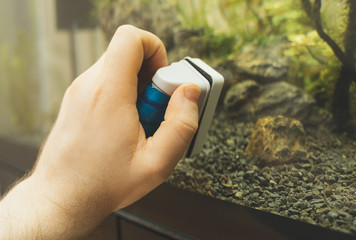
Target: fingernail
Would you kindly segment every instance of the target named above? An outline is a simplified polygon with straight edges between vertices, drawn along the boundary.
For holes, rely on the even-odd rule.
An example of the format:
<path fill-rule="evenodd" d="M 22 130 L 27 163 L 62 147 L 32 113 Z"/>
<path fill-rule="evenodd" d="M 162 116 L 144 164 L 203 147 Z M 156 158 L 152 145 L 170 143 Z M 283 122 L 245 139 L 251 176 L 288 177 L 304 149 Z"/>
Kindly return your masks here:
<path fill-rule="evenodd" d="M 195 84 L 190 84 L 189 86 L 185 87 L 184 92 L 185 97 L 191 101 L 192 101 L 197 103 L 199 99 L 201 92 L 200 87 Z"/>

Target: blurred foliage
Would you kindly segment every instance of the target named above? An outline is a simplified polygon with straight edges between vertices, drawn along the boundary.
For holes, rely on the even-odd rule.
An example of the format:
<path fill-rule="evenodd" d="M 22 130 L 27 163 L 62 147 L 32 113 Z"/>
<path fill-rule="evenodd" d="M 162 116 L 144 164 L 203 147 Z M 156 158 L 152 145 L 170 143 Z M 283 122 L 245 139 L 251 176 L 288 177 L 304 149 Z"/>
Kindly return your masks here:
<path fill-rule="evenodd" d="M 330 110 L 335 111 L 332 107 L 334 99 L 334 87 L 341 73 L 342 64 L 335 54 L 334 50 L 323 40 L 318 36 L 314 22 L 311 20 L 314 19 L 314 14 L 311 8 L 313 1 L 307 0 L 300 0 L 302 4 L 304 12 L 304 16 L 300 19 L 299 23 L 304 27 L 304 31 L 297 34 L 288 36 L 291 43 L 291 47 L 286 53 L 291 56 L 291 68 L 294 68 L 292 72 L 296 73 L 300 76 L 296 76 L 291 80 L 296 80 L 302 87 L 314 96 L 320 106 L 323 106 Z M 347 0 L 334 1 L 330 0 L 324 0 L 320 2 L 322 7 L 320 10 L 322 27 L 325 32 L 337 45 L 344 53 L 345 51 L 346 34 L 349 14 L 350 13 L 349 4 Z M 350 94 L 350 101 L 356 96 L 356 89 L 352 88 L 349 92 L 338 93 L 346 95 Z M 356 118 L 356 105 L 350 104 L 351 107 L 350 112 L 353 117 Z"/>
<path fill-rule="evenodd" d="M 38 104 L 38 100 L 39 88 L 37 80 L 37 66 L 36 62 L 35 41 L 34 37 L 30 37 L 29 34 L 22 30 L 18 30 L 16 41 L 11 49 L 10 44 L 2 44 L 0 50 L 0 83 L 3 88 L 3 93 L 8 101 L 12 114 L 11 118 L 18 127 L 21 133 L 31 133 L 35 128 L 36 119 L 39 113 Z"/>
<path fill-rule="evenodd" d="M 236 36 L 222 33 L 214 33 L 214 29 L 209 29 L 204 31 L 204 33 L 201 37 L 204 46 L 202 46 L 205 55 L 210 58 L 219 58 L 223 60 L 227 60 L 231 53 L 235 52 L 236 38 L 237 40 Z"/>
<path fill-rule="evenodd" d="M 289 47 L 285 52 L 286 55 L 290 57 L 290 73 L 289 80 L 313 95 L 319 105 L 331 109 L 331 103 L 335 81 L 339 74 L 339 70 L 341 65 L 333 53 L 330 47 L 320 38 L 315 30 L 312 30 L 304 34 L 292 34 L 288 36 L 290 43 Z"/>
<path fill-rule="evenodd" d="M 176 7 L 183 26 L 188 29 L 205 29 L 204 34 L 200 37 L 204 39 L 204 47 L 211 57 L 226 59 L 241 51 L 246 45 L 255 44 L 259 46 L 267 45 L 282 36 L 290 40 L 285 53 L 290 59 L 290 75 L 288 80 L 301 87 L 314 96 L 320 106 L 324 106 L 330 109 L 335 81 L 339 74 L 341 64 L 335 56 L 331 48 L 320 38 L 315 30 L 313 22 L 308 16 L 313 9 L 306 9 L 303 0 L 187 0 L 170 0 Z M 344 36 L 348 19 L 348 0 L 323 0 L 321 12 L 322 22 L 325 32 L 330 35 L 343 50 Z M 97 2 L 110 3 L 116 0 L 93 0 Z M 351 95 L 356 96 L 356 87 L 352 87 Z M 356 118 L 356 106 L 353 110 Z M 314 2 L 308 0 L 309 4 Z"/>
<path fill-rule="evenodd" d="M 301 31 L 302 26 L 295 24 L 296 20 L 302 15 L 301 9 L 295 8 L 295 3 L 291 0 L 254 0 L 250 1 L 244 0 L 180 0 L 172 0 L 176 2 L 183 24 L 188 28 L 201 27 L 214 29 L 215 33 L 223 33 L 228 36 L 238 36 L 237 46 L 240 48 L 247 44 L 253 42 L 260 45 L 267 44 L 272 36 L 294 33 Z"/>
<path fill-rule="evenodd" d="M 93 6 L 99 7 L 103 5 L 109 5 L 115 2 L 117 0 L 89 0 L 95 5 Z"/>
<path fill-rule="evenodd" d="M 176 0 L 183 23 L 188 27 L 202 27 L 214 29 L 216 33 L 225 33 L 225 36 L 238 36 L 235 50 L 241 50 L 245 45 L 253 43 L 259 46 L 271 43 L 276 36 L 285 36 L 290 43 L 284 54 L 290 57 L 290 75 L 288 80 L 301 87 L 313 96 L 319 105 L 331 109 L 334 85 L 339 73 L 341 65 L 331 48 L 318 35 L 311 20 L 306 13 L 313 10 L 304 8 L 301 1 L 285 0 L 214 0 L 210 1 L 204 0 Z M 343 43 L 345 30 L 347 25 L 348 6 L 346 0 L 335 1 L 329 0 L 324 0 L 321 11 L 324 30 L 329 34 L 343 50 Z M 356 94 L 354 86 L 351 91 L 352 97 Z M 351 110 L 356 118 L 356 106 Z"/>
<path fill-rule="evenodd" d="M 100 16 L 100 12 L 101 8 L 106 7 L 104 6 L 109 6 L 118 0 L 89 0 L 93 6 L 91 13 L 90 12 L 93 21 L 96 21 L 99 16 Z"/>

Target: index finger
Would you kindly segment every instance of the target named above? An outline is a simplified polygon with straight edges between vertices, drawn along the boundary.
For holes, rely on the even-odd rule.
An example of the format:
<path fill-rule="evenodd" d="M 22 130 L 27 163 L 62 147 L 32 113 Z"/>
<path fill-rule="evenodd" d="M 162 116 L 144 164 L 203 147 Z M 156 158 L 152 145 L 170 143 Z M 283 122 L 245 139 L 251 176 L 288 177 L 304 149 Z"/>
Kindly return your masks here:
<path fill-rule="evenodd" d="M 135 103 L 137 99 L 137 94 L 138 74 L 143 64 L 145 65 L 145 70 L 153 75 L 156 71 L 158 69 L 168 64 L 168 62 L 165 48 L 161 40 L 153 34 L 129 25 L 124 25 L 119 27 L 111 41 L 105 56 L 102 72 L 103 79 L 100 80 L 111 87 L 114 87 L 116 91 L 120 91 L 120 94 L 124 94 L 124 98 Z"/>

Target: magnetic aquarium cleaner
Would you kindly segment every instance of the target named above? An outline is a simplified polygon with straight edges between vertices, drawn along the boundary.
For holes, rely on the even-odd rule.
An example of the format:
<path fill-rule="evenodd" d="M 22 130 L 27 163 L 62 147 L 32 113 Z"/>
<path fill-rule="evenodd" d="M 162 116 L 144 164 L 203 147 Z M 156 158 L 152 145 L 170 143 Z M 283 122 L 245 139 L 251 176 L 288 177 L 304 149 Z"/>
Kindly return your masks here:
<path fill-rule="evenodd" d="M 201 94 L 198 102 L 199 112 L 199 127 L 197 131 L 186 155 L 188 157 L 200 152 L 203 146 L 209 127 L 211 123 L 222 88 L 224 80 L 223 76 L 201 60 L 196 58 L 187 57 L 179 62 L 175 62 L 168 66 L 159 69 L 154 76 L 150 85 L 145 90 L 138 100 L 137 105 L 140 121 L 145 131 L 147 137 L 152 136 L 164 119 L 164 114 L 170 98 L 173 93 L 181 84 L 188 83 L 193 83 L 199 86 L 201 90 Z"/>

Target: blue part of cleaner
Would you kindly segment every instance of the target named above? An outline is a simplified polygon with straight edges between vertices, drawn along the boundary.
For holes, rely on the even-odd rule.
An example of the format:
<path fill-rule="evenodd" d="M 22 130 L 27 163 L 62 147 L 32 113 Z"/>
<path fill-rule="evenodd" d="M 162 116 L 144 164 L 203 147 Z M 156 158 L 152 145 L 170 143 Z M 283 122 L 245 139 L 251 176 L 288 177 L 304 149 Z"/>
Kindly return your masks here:
<path fill-rule="evenodd" d="M 161 123 L 164 119 L 165 112 L 170 98 L 170 96 L 162 92 L 153 86 L 152 82 L 151 84 L 147 86 L 143 94 L 138 98 L 137 105 L 139 116 L 140 121 L 144 129 L 146 134 L 146 138 L 153 136 L 153 135 L 159 127 Z"/>

